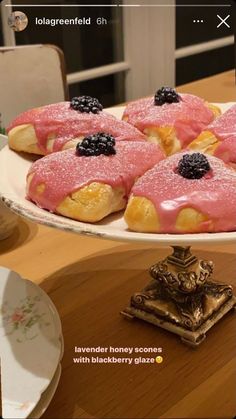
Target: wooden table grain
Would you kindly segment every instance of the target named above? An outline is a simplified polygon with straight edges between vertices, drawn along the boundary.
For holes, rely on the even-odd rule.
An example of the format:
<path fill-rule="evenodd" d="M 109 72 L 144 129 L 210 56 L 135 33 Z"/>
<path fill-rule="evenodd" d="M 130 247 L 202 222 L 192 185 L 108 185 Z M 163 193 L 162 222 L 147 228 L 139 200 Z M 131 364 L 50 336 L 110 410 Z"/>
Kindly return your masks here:
<path fill-rule="evenodd" d="M 149 266 L 167 255 L 170 251 L 167 247 L 143 245 L 138 243 L 121 243 L 74 235 L 37 225 L 21 219 L 12 237 L 0 243 L 0 264 L 14 270 L 38 284 L 48 293 L 55 304 L 61 317 L 65 342 L 65 353 L 62 363 L 62 374 L 59 386 L 52 402 L 43 418 L 202 418 L 232 418 L 236 413 L 236 319 L 234 314 L 230 313 L 224 318 L 207 334 L 207 338 L 199 348 L 194 350 L 182 344 L 177 336 L 140 321 L 128 322 L 118 314 L 127 304 L 131 295 L 142 288 L 147 282 Z M 163 362 L 159 364 L 134 365 L 92 364 L 73 364 L 74 346 L 83 347 L 163 347 Z M 214 277 L 236 286 L 236 245 L 218 245 L 201 246 L 194 249 L 195 253 L 204 258 L 213 260 L 216 264 Z M 234 72 L 232 71 L 181 87 L 180 90 L 199 94 L 213 101 L 233 101 L 235 96 Z"/>
<path fill-rule="evenodd" d="M 202 97 L 211 102 L 235 102 L 236 100 L 235 70 L 232 70 L 202 79 L 198 81 L 186 84 L 178 87 L 178 91 L 183 93 L 187 92 L 198 95 Z"/>

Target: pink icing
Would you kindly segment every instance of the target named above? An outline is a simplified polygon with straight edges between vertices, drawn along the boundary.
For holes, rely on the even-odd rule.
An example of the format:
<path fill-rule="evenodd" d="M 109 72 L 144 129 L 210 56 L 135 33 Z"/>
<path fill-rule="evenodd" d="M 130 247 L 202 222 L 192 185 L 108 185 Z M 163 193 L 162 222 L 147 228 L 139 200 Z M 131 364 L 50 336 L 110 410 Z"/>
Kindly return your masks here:
<path fill-rule="evenodd" d="M 236 133 L 235 135 L 227 138 L 219 144 L 215 151 L 214 152 L 214 156 L 220 158 L 226 163 L 231 165 L 235 168 L 236 158 Z"/>
<path fill-rule="evenodd" d="M 209 125 L 206 129 L 212 132 L 218 139 L 223 140 L 226 138 L 233 136 L 236 136 L 236 105 L 233 105 L 232 107 L 220 116 L 214 120 L 212 124 Z"/>
<path fill-rule="evenodd" d="M 82 137 L 99 132 L 104 132 L 109 133 L 115 137 L 117 141 L 124 140 L 144 140 L 145 136 L 135 128 L 123 121 L 117 119 L 109 113 L 102 111 L 97 114 L 89 113 L 81 113 L 70 108 L 70 102 L 62 102 L 27 111 L 18 116 L 10 125 L 7 130 L 8 132 L 13 128 L 19 125 L 26 124 L 32 124 L 35 130 L 39 148 L 46 154 L 50 152 L 47 149 L 47 141 L 49 136 L 52 135 L 55 140 L 53 146 L 53 151 L 60 151 L 63 147 L 65 143 L 74 138 L 82 136 Z"/>
<path fill-rule="evenodd" d="M 179 175 L 176 170 L 179 161 L 184 153 L 179 153 L 164 160 L 150 170 L 141 178 L 137 182 L 134 186 L 131 192 L 136 196 L 142 196 L 152 201 L 160 218 L 161 232 L 166 233 L 178 233 L 175 227 L 176 219 L 180 210 L 187 207 L 193 208 L 206 215 L 213 221 L 213 226 L 210 221 L 203 222 L 200 226 L 199 232 L 215 232 L 236 230 L 236 172 L 232 169 L 228 167 L 220 160 L 211 156 L 207 156 L 212 170 L 206 174 L 202 179 L 186 179 Z"/>
<path fill-rule="evenodd" d="M 125 197 L 127 198 L 136 178 L 140 176 L 162 159 L 164 155 L 159 146 L 145 142 L 123 142 L 117 143 L 115 147 L 117 152 L 115 155 L 108 156 L 102 155 L 92 157 L 78 156 L 73 149 L 51 154 L 43 158 L 38 160 L 32 165 L 28 175 L 34 174 L 28 193 L 28 197 L 40 207 L 55 212 L 58 205 L 68 196 L 74 192 L 93 182 L 99 182 L 111 185 L 113 187 L 125 187 Z M 45 184 L 45 189 L 42 195 L 37 194 L 36 187 L 41 184 Z"/>
<path fill-rule="evenodd" d="M 214 151 L 214 156 L 220 158 L 227 163 L 233 165 L 236 163 L 236 105 L 233 105 L 231 108 L 219 117 L 214 120 L 214 122 L 207 127 L 206 130 L 212 132 L 219 141 L 220 139 L 220 143 Z"/>
<path fill-rule="evenodd" d="M 177 103 L 167 104 L 160 106 L 154 105 L 154 98 L 144 98 L 130 103 L 125 109 L 123 117 L 128 117 L 128 122 L 143 132 L 146 128 L 155 127 L 173 126 L 175 130 L 178 139 L 180 140 L 182 148 L 186 147 L 192 139 L 195 139 L 204 128 L 213 121 L 214 117 L 213 113 L 206 105 L 202 98 L 188 94 L 181 94 L 181 101 Z"/>

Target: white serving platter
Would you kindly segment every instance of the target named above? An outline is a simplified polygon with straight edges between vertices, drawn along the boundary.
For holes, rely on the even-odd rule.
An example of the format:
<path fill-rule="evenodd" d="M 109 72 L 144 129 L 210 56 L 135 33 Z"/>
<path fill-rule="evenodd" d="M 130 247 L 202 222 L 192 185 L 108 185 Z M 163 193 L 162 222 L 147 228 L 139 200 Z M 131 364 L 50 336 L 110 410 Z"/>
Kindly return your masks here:
<path fill-rule="evenodd" d="M 174 245 L 190 245 L 206 243 L 232 242 L 236 240 L 236 232 L 214 233 L 182 234 L 162 234 L 140 233 L 129 231 L 123 218 L 123 213 L 118 213 L 107 217 L 101 222 L 94 224 L 80 222 L 51 213 L 38 207 L 25 199 L 25 194 L 26 176 L 32 162 L 31 157 L 23 154 L 19 154 L 11 150 L 6 146 L 0 153 L 0 166 L 1 170 L 0 183 L 0 197 L 12 211 L 37 223 L 79 234 L 96 236 L 97 237 L 121 241 L 131 241 L 146 242 L 156 244 L 160 243 Z M 115 107 L 109 108 L 106 110 L 120 119 L 125 107 Z M 217 104 L 223 112 L 233 105 L 233 103 Z"/>
<path fill-rule="evenodd" d="M 16 273 L 0 266 L 0 346 L 2 401 L 2 418 L 27 418 L 39 403 L 43 393 L 47 390 L 58 368 L 63 354 L 64 348 L 60 318 L 55 307 L 45 292 L 39 287 L 30 281 L 23 279 Z"/>

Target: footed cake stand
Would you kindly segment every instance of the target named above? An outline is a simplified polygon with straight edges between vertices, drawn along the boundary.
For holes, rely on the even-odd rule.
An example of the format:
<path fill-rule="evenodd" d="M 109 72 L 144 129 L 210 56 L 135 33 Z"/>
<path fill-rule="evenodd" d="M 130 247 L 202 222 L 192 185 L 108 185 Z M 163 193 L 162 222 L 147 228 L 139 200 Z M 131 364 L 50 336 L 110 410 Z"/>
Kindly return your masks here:
<path fill-rule="evenodd" d="M 226 284 L 217 282 L 211 279 L 214 265 L 212 261 L 202 260 L 192 255 L 190 250 L 190 246 L 173 246 L 173 253 L 163 260 L 151 266 L 150 273 L 152 280 L 141 292 L 137 292 L 131 297 L 130 306 L 120 313 L 130 319 L 136 317 L 168 330 L 179 335 L 182 341 L 192 346 L 197 346 L 205 339 L 207 331 L 215 324 L 227 313 L 236 306 L 236 298 L 233 294 L 232 286 Z"/>
<path fill-rule="evenodd" d="M 156 234 L 132 232 L 128 230 L 121 213 L 108 217 L 100 223 L 94 224 L 83 223 L 50 213 L 38 207 L 25 199 L 26 176 L 33 160 L 30 156 L 13 152 L 6 146 L 0 153 L 0 165 L 1 169 L 0 186 L 0 199 L 14 212 L 35 222 L 66 231 L 112 240 L 148 243 L 154 245 L 170 245 L 173 249 L 173 253 L 165 259 L 154 264 L 150 269 L 151 281 L 143 290 L 134 294 L 131 298 L 130 305 L 121 312 L 128 319 L 138 318 L 170 331 L 180 336 L 182 341 L 193 346 L 199 345 L 205 338 L 207 331 L 214 325 L 227 313 L 236 306 L 236 298 L 230 285 L 223 283 L 216 282 L 212 279 L 213 267 L 213 261 L 199 260 L 190 252 L 190 246 L 202 244 L 236 243 L 236 232 L 187 234 Z M 110 109 L 111 113 L 118 117 L 122 115 L 123 107 Z M 221 104 L 222 111 L 226 110 L 233 104 Z"/>

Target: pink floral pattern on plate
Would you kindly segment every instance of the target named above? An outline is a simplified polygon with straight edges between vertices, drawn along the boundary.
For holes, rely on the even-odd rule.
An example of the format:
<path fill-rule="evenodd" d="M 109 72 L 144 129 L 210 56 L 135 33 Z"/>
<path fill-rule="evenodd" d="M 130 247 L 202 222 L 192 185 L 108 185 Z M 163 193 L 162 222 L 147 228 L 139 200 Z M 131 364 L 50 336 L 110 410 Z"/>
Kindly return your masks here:
<path fill-rule="evenodd" d="M 17 334 L 16 340 L 20 343 L 24 341 L 29 340 L 35 339 L 38 335 L 38 328 L 48 327 L 50 323 L 46 318 L 46 313 L 39 311 L 38 302 L 39 304 L 42 298 L 38 295 L 34 296 L 28 296 L 21 300 L 17 307 L 11 307 L 7 300 L 0 308 L 0 313 L 2 313 L 3 322 L 3 326 L 5 330 L 5 336 Z"/>

